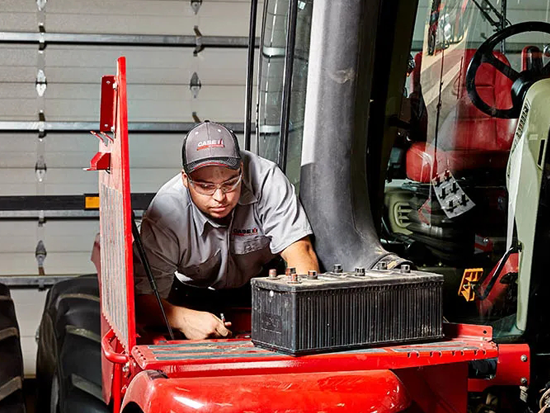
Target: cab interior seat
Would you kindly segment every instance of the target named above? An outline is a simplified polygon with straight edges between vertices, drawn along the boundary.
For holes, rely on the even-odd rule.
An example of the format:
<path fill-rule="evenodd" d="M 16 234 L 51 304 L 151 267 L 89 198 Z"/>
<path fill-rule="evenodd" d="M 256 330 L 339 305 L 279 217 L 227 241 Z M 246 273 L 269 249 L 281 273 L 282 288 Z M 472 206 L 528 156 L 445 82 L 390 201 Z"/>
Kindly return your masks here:
<path fill-rule="evenodd" d="M 406 155 L 406 173 L 408 178 L 416 182 L 427 183 L 438 174 L 448 169 L 454 174 L 460 176 L 479 169 L 501 169 L 506 167 L 510 148 L 513 140 L 517 120 L 495 118 L 480 111 L 471 101 L 468 95 L 465 82 L 467 69 L 476 49 L 466 49 L 461 62 L 457 102 L 453 111 L 443 122 L 438 133 L 437 145 L 433 142 L 413 142 Z M 502 109 L 506 109 L 512 106 L 511 93 L 512 81 L 503 75 L 490 65 L 481 64 L 476 79 L 476 85 L 479 95 L 487 104 Z M 493 52 L 498 59 L 509 65 L 507 58 L 499 52 Z M 415 70 L 421 70 L 418 65 Z"/>
<path fill-rule="evenodd" d="M 415 195 L 410 201 L 409 224 L 406 228 L 412 233 L 410 237 L 425 247 L 438 259 L 448 262 L 457 262 L 474 253 L 474 237 L 480 231 L 484 236 L 498 229 L 500 214 L 491 214 L 498 222 L 487 220 L 487 210 L 501 207 L 499 198 L 493 199 L 493 195 L 502 192 L 505 177 L 504 173 L 514 135 L 517 120 L 491 117 L 477 109 L 468 96 L 465 79 L 467 70 L 476 49 L 466 49 L 462 57 L 457 82 L 456 105 L 441 125 L 436 142 L 413 142 L 406 154 L 406 176 L 414 182 Z M 476 208 L 459 217 L 450 219 L 446 216 L 429 185 L 431 179 L 448 169 L 459 179 L 460 183 L 475 203 Z M 511 92 L 512 82 L 489 64 L 481 64 L 476 77 L 476 85 L 479 96 L 488 104 L 503 110 L 512 107 Z M 417 55 L 414 60 L 417 64 L 412 74 L 412 89 L 420 88 L 421 56 Z M 494 52 L 497 58 L 507 64 L 508 60 L 502 53 Z M 485 181 L 483 190 L 476 188 L 481 178 Z M 494 186 L 496 191 L 488 196 L 487 186 Z M 501 216 L 505 217 L 504 205 Z"/>

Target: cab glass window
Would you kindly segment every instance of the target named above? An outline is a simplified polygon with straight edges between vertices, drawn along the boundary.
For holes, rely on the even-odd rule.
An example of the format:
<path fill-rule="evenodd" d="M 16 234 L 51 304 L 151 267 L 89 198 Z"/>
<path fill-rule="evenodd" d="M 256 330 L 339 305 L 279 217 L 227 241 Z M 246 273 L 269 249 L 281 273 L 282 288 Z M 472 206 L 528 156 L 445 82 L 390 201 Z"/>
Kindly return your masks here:
<path fill-rule="evenodd" d="M 534 244 L 535 222 L 526 218 L 533 213 L 526 209 L 538 204 L 548 129 L 529 136 L 534 142 L 527 142 L 522 135 L 527 115 L 523 99 L 526 83 L 520 77 L 527 73 L 538 81 L 550 76 L 545 69 L 549 63 L 550 25 L 520 26 L 515 32 L 509 28 L 526 21 L 546 23 L 549 13 L 548 4 L 535 0 L 505 2 L 493 0 L 420 0 L 414 32 L 401 116 L 405 126 L 399 130 L 391 155 L 385 185 L 382 240 L 386 247 L 413 261 L 421 269 L 445 275 L 445 316 L 451 321 L 493 325 L 495 337 L 520 336 L 526 327 L 531 273 L 530 266 Z M 493 35 L 503 34 L 503 38 L 487 48 Z M 531 119 L 530 127 L 536 129 L 535 119 Z"/>
<path fill-rule="evenodd" d="M 280 127 L 287 27 L 289 0 L 266 0 L 264 4 L 264 21 L 260 54 L 259 85 L 257 121 L 257 146 L 258 154 L 275 162 L 279 160 L 280 142 Z M 298 9 L 292 80 L 292 89 L 290 103 L 289 134 L 288 138 L 287 153 L 286 174 L 291 182 L 298 188 L 300 176 L 300 166 L 307 77 L 312 8 L 313 0 L 298 1 Z"/>

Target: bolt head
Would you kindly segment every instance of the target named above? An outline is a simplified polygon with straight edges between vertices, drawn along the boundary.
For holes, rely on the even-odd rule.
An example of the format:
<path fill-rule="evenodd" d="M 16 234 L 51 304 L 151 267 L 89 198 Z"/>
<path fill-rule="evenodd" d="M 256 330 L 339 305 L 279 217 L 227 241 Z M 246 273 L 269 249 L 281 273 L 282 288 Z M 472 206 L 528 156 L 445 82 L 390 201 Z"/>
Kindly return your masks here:
<path fill-rule="evenodd" d="M 526 362 L 528 359 L 527 355 L 521 355 L 521 360 L 522 362 Z"/>
<path fill-rule="evenodd" d="M 526 385 L 528 382 L 527 378 L 523 377 L 520 381 L 522 385 Z"/>

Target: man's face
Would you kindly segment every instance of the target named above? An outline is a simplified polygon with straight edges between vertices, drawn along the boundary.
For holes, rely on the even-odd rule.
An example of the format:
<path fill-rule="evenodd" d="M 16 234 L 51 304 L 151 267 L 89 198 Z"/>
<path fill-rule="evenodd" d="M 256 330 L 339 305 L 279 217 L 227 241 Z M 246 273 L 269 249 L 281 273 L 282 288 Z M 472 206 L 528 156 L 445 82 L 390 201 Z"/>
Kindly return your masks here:
<path fill-rule="evenodd" d="M 182 173 L 183 179 L 183 183 L 190 191 L 193 202 L 202 212 L 215 219 L 222 219 L 228 216 L 237 204 L 241 193 L 241 182 L 239 180 L 242 164 L 241 169 L 235 170 L 220 166 L 209 166 L 203 167 L 193 172 L 189 176 L 184 172 Z M 205 194 L 212 185 L 218 186 L 212 195 Z M 226 190 L 233 187 L 236 181 L 240 182 L 232 190 Z"/>

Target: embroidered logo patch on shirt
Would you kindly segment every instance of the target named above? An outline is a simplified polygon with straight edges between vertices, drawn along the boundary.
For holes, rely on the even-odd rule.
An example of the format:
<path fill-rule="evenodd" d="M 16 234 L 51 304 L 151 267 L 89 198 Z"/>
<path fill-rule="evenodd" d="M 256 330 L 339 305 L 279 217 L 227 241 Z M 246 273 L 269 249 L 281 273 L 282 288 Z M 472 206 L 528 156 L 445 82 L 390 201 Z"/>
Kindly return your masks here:
<path fill-rule="evenodd" d="M 206 140 L 198 142 L 197 147 L 197 151 L 200 150 L 210 148 L 224 148 L 225 146 L 223 140 L 224 139 L 218 139 L 216 140 Z"/>
<path fill-rule="evenodd" d="M 252 229 L 233 229 L 233 231 L 232 232 L 234 236 L 243 236 L 254 235 L 258 233 L 258 228 L 254 228 Z"/>

